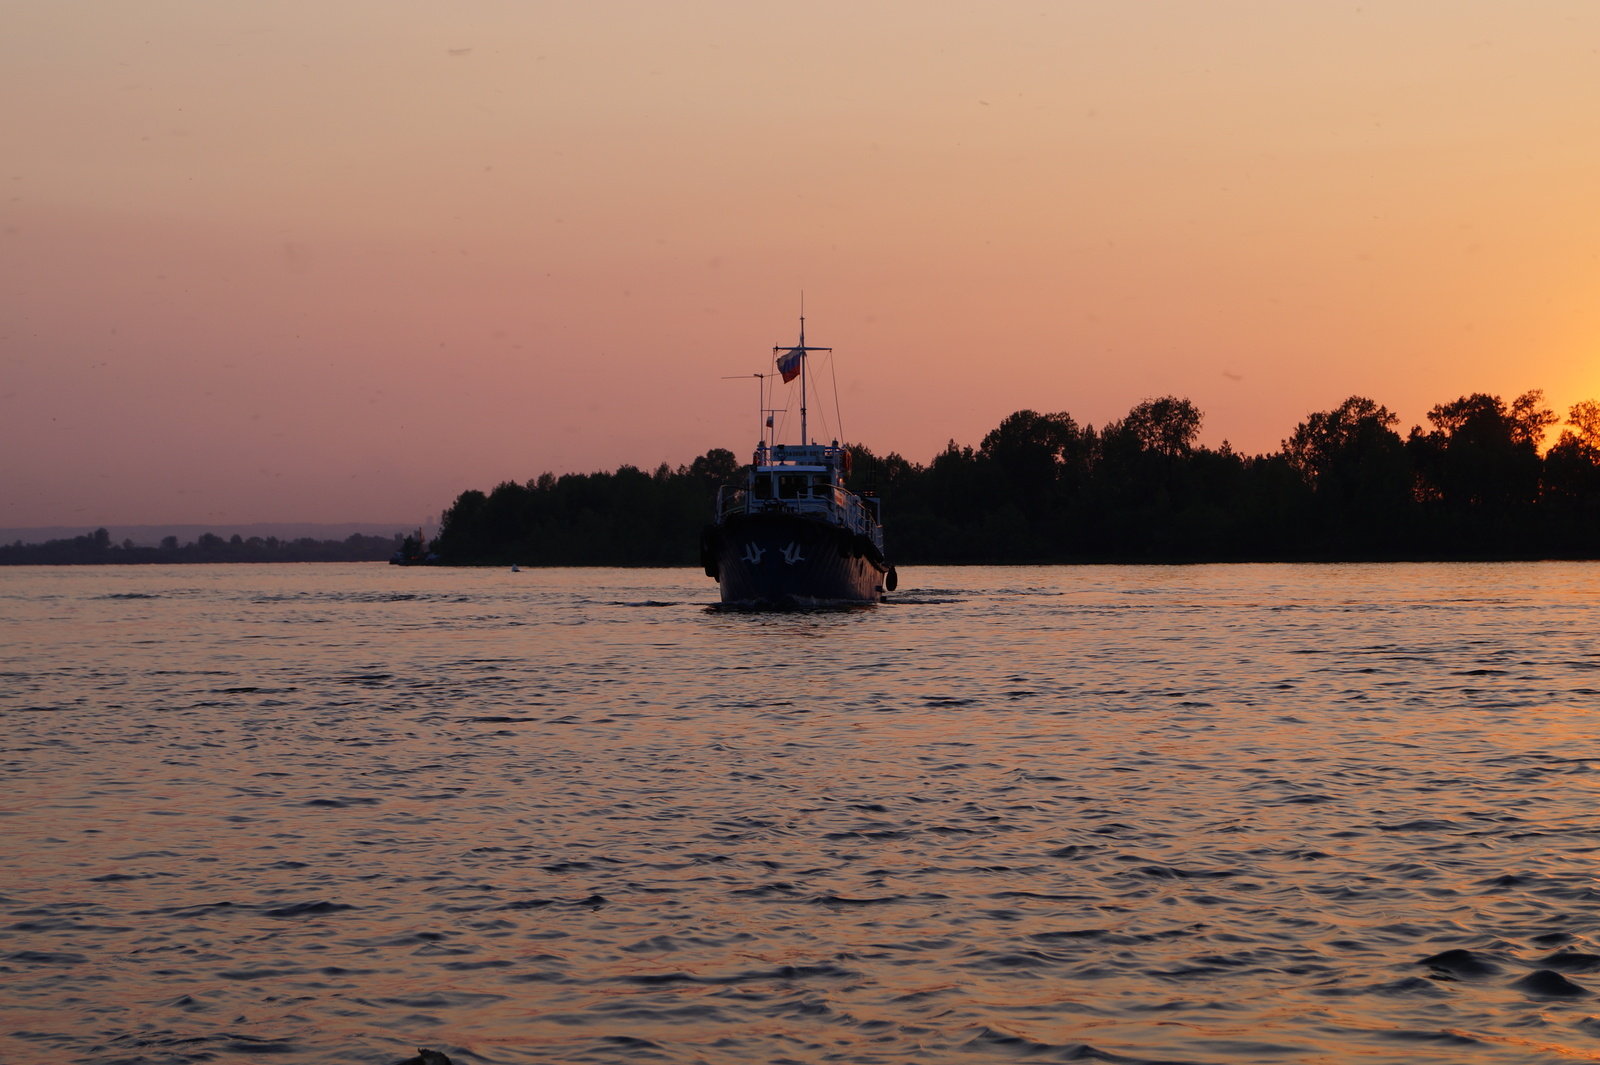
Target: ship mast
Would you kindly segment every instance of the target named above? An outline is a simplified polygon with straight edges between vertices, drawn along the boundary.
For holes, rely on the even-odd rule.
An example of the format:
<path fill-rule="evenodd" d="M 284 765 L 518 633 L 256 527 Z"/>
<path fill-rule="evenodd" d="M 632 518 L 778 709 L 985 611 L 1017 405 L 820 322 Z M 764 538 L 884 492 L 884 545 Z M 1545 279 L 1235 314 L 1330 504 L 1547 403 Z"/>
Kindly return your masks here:
<path fill-rule="evenodd" d="M 807 378 L 805 350 L 804 316 L 802 312 L 800 316 L 799 345 L 802 352 L 801 361 L 801 377 L 802 393 L 801 398 L 802 446 L 810 444 L 807 426 Z"/>
<path fill-rule="evenodd" d="M 832 347 L 810 347 L 806 346 L 804 327 L 805 317 L 802 311 L 800 319 L 799 343 L 797 347 L 786 349 L 781 346 L 775 346 L 773 350 L 775 355 L 785 351 L 798 352 L 800 361 L 801 397 L 802 445 L 810 445 L 807 418 L 807 387 L 806 354 L 814 351 L 831 353 Z"/>

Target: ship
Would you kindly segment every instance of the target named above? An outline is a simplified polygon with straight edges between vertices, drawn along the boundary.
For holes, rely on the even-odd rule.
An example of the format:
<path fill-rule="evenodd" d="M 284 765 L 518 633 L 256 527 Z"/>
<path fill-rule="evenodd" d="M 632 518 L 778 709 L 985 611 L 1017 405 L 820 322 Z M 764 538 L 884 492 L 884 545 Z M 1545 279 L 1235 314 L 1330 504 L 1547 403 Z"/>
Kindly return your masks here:
<path fill-rule="evenodd" d="M 430 565 L 438 563 L 440 557 L 432 551 L 428 541 L 424 536 L 421 528 L 418 528 L 414 536 L 408 534 L 401 545 L 390 557 L 389 564 L 405 566 Z"/>
<path fill-rule="evenodd" d="M 756 374 L 762 385 L 763 431 L 742 484 L 719 487 L 712 522 L 703 530 L 699 552 L 705 573 L 719 582 L 722 605 L 737 608 L 811 608 L 878 603 L 897 586 L 897 574 L 884 553 L 881 502 L 872 492 L 853 492 L 846 484 L 851 466 L 850 451 L 836 440 L 825 444 L 810 440 L 806 405 L 807 355 L 833 349 L 806 345 L 804 315 L 800 317 L 799 345 L 774 348 L 776 369 L 785 384 L 800 379 L 800 443 L 778 443 L 765 393 L 766 374 Z"/>

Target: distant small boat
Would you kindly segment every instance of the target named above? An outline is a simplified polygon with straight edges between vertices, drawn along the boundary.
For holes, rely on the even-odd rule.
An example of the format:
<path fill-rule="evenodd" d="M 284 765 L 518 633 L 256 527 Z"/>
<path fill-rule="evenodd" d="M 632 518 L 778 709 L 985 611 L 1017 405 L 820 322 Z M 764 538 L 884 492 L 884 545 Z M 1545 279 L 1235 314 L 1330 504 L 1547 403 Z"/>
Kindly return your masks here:
<path fill-rule="evenodd" d="M 514 562 L 511 567 L 511 572 L 516 573 L 521 572 L 519 566 Z"/>
<path fill-rule="evenodd" d="M 428 543 L 419 527 L 415 536 L 407 535 L 400 548 L 394 552 L 388 564 L 406 566 L 435 564 L 439 561 L 438 556 L 429 550 Z"/>
<path fill-rule="evenodd" d="M 806 355 L 831 349 L 806 346 L 803 315 L 798 346 L 774 349 L 783 381 L 801 380 L 801 444 L 781 444 L 768 439 L 773 419 L 765 418 L 763 434 L 742 487 L 729 485 L 719 489 L 714 518 L 701 535 L 701 560 L 705 573 L 719 582 L 722 604 L 733 606 L 772 607 L 875 603 L 897 587 L 897 572 L 885 559 L 879 499 L 869 493 L 856 494 L 845 487 L 851 456 L 837 441 L 825 445 L 810 441 L 806 417 Z"/>

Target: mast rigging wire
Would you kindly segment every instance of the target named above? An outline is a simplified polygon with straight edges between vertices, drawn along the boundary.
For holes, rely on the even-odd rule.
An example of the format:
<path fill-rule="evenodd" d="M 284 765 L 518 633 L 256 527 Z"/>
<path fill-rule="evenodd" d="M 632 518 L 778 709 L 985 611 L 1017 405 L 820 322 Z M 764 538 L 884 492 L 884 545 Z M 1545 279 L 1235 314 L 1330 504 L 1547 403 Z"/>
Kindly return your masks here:
<path fill-rule="evenodd" d="M 829 367 L 836 408 L 836 418 L 838 433 L 838 437 L 843 447 L 845 440 L 842 425 L 842 415 L 840 411 L 839 394 L 836 375 L 836 364 L 830 351 Z"/>

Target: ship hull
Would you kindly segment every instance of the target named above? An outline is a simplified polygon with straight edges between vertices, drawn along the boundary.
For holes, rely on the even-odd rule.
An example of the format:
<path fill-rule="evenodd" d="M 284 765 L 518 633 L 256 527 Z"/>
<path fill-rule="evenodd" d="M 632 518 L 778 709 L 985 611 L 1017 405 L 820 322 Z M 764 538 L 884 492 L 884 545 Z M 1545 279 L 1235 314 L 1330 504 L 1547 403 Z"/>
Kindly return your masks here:
<path fill-rule="evenodd" d="M 889 568 L 870 540 L 830 524 L 795 515 L 758 513 L 730 516 L 724 523 L 707 527 L 702 544 L 702 560 L 708 574 L 718 579 L 723 605 L 745 607 L 803 607 L 875 603 L 881 601 Z"/>

